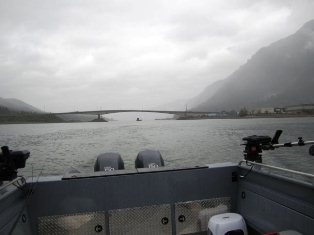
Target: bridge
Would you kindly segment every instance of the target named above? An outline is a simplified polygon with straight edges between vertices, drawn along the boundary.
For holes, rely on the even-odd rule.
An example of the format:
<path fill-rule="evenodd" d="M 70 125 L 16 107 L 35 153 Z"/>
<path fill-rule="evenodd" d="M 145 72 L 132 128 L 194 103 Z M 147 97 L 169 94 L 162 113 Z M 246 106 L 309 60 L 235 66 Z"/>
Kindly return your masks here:
<path fill-rule="evenodd" d="M 82 114 L 97 115 L 98 118 L 96 119 L 101 120 L 101 115 L 116 113 L 136 112 L 139 113 L 139 112 L 158 113 L 170 114 L 177 115 L 181 117 L 194 116 L 200 116 L 207 115 L 210 113 L 208 112 L 204 112 L 184 111 L 178 111 L 160 110 L 94 110 L 90 111 L 77 111 L 69 112 L 55 113 L 51 113 L 57 115 L 77 114 Z"/>

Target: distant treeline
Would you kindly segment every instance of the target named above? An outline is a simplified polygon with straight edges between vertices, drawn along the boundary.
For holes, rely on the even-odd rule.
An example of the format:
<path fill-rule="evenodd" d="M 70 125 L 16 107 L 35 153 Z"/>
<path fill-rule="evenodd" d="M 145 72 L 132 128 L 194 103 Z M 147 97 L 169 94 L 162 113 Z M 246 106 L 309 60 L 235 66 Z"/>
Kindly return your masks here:
<path fill-rule="evenodd" d="M 14 112 L 12 111 L 6 107 L 0 106 L 0 114 L 9 114 Z"/>
<path fill-rule="evenodd" d="M 47 123 L 64 122 L 64 120 L 60 118 L 53 114 L 41 113 L 33 113 L 29 112 L 15 111 L 11 110 L 6 107 L 0 106 L 0 123 L 4 124 L 7 123 Z"/>

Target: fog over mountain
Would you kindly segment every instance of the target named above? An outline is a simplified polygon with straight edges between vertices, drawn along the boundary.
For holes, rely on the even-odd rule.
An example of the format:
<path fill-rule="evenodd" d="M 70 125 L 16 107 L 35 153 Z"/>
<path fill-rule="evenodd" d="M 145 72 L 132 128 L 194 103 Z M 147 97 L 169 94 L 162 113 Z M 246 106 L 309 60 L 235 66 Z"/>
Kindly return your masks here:
<path fill-rule="evenodd" d="M 278 107 L 306 103 L 314 103 L 314 20 L 313 19 L 305 24 L 294 34 L 271 44 L 257 51 L 246 63 L 225 79 L 209 86 L 198 96 L 191 101 L 194 110 L 206 110 L 210 111 L 233 110 L 238 110 L 243 107 L 251 108 L 272 107 Z"/>
<path fill-rule="evenodd" d="M 186 103 L 190 107 L 202 97 L 196 97 L 193 102 L 185 102 L 200 93 L 207 86 L 227 77 L 249 58 L 259 48 L 295 32 L 306 22 L 313 18 L 314 1 L 306 0 L 266 0 L 260 1 L 196 0 L 192 1 L 180 0 L 139 0 L 135 1 L 127 0 L 93 0 L 92 4 L 83 0 L 68 1 L 38 0 L 1 0 L 0 8 L 0 96 L 4 98 L 16 98 L 49 112 L 62 112 L 107 109 L 149 109 L 157 107 L 184 110 Z M 211 94 L 215 92 L 205 92 Z"/>
<path fill-rule="evenodd" d="M 38 109 L 33 106 L 26 103 L 20 100 L 13 98 L 7 98 L 9 99 L 1 98 L 0 96 L 0 107 L 6 108 L 10 110 L 11 111 L 16 111 L 33 112 L 38 112 L 38 113 L 42 112 L 42 111 Z"/>

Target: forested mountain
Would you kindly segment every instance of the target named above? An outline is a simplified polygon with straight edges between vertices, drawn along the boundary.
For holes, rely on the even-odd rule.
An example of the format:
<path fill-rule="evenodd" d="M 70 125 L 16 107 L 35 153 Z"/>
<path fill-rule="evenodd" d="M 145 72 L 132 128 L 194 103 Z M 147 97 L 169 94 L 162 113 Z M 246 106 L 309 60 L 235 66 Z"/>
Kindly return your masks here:
<path fill-rule="evenodd" d="M 20 100 L 12 98 L 8 99 L 2 98 L 0 96 L 0 113 L 17 112 L 36 112 L 41 113 L 42 111 Z"/>
<path fill-rule="evenodd" d="M 251 108 L 272 107 L 280 107 L 288 105 L 307 103 L 314 103 L 314 20 L 310 20 L 294 34 L 290 36 L 261 49 L 236 71 L 225 79 L 206 88 L 202 94 L 198 97 L 199 101 L 198 105 L 194 105 L 193 110 L 199 110 L 217 111 L 226 110 L 238 110 L 243 107 Z"/>

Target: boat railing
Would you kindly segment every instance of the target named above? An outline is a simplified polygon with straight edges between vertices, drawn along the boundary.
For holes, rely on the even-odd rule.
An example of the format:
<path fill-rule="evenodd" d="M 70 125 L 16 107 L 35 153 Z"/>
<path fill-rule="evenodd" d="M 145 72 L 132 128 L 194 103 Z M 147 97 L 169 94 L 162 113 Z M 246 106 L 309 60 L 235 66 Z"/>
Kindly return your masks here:
<path fill-rule="evenodd" d="M 18 176 L 18 177 L 12 180 L 5 183 L 2 182 L 2 185 L 0 181 L 0 194 L 1 194 L 3 190 L 7 189 L 8 187 L 12 185 L 16 187 L 23 187 L 21 186 L 25 185 L 26 181 L 24 177 L 22 176 Z"/>
<path fill-rule="evenodd" d="M 242 168 L 245 168 L 249 171 L 253 170 L 253 168 L 260 170 L 265 173 L 277 173 L 284 176 L 289 176 L 289 179 L 291 175 L 293 179 L 300 179 L 309 183 L 314 186 L 314 175 L 310 173 L 303 172 L 284 168 L 267 164 L 249 161 L 245 160 L 241 160 L 238 165 Z M 247 174 L 245 175 L 240 176 L 241 178 L 245 178 Z M 246 168 L 250 167 L 249 169 Z"/>

